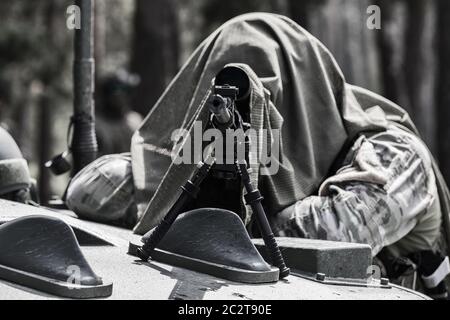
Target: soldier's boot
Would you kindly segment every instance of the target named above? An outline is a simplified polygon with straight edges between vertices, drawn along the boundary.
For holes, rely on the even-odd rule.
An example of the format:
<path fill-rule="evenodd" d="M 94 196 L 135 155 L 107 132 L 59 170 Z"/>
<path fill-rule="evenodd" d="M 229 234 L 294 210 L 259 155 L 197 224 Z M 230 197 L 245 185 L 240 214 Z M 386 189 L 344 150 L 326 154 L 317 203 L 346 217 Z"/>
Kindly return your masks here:
<path fill-rule="evenodd" d="M 400 279 L 408 276 L 414 274 L 417 270 L 417 265 L 410 259 L 406 257 L 399 257 L 393 254 L 388 248 L 384 248 L 378 255 L 374 260 L 376 264 L 378 264 L 382 270 L 382 276 L 388 278 L 392 281 L 400 283 Z"/>
<path fill-rule="evenodd" d="M 423 251 L 415 254 L 411 255 L 411 259 L 418 265 L 418 272 L 421 278 L 424 288 L 425 294 L 436 300 L 449 300 L 448 288 L 445 281 L 447 276 L 450 274 L 450 265 L 448 257 L 444 257 L 440 254 L 432 251 Z"/>

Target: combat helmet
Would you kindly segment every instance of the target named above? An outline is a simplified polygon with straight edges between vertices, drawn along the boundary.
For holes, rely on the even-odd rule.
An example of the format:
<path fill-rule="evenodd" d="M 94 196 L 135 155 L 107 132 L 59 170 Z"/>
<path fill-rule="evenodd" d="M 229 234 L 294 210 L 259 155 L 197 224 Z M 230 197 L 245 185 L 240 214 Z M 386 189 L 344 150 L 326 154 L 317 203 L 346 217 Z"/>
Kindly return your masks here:
<path fill-rule="evenodd" d="M 10 134 L 4 129 L 0 127 L 0 198 L 22 202 L 26 202 L 29 197 L 29 193 L 32 183 L 27 161 L 24 158 L 17 144 Z"/>

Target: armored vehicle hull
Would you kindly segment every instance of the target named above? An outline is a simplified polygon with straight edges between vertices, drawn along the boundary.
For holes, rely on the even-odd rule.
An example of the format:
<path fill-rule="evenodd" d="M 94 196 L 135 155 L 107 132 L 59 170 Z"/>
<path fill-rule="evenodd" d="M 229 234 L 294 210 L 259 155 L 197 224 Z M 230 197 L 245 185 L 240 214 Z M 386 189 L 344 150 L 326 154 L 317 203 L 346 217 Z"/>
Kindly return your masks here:
<path fill-rule="evenodd" d="M 105 299 L 159 300 L 174 299 L 181 300 L 271 300 L 275 299 L 294 300 L 427 300 L 426 296 L 408 289 L 393 285 L 369 285 L 348 282 L 318 281 L 307 276 L 293 272 L 289 277 L 276 283 L 252 285 L 233 282 L 221 279 L 208 275 L 158 262 L 143 262 L 127 253 L 130 241 L 136 243 L 140 241 L 140 237 L 133 234 L 132 231 L 78 219 L 74 213 L 69 211 L 57 211 L 45 208 L 41 208 L 0 200 L 0 224 L 22 217 L 41 215 L 59 218 L 72 227 L 83 252 L 94 271 L 107 282 L 113 282 L 112 295 Z M 61 299 L 61 297 L 55 296 L 4 280 L 0 278 L 0 300 L 16 299 L 33 300 Z"/>

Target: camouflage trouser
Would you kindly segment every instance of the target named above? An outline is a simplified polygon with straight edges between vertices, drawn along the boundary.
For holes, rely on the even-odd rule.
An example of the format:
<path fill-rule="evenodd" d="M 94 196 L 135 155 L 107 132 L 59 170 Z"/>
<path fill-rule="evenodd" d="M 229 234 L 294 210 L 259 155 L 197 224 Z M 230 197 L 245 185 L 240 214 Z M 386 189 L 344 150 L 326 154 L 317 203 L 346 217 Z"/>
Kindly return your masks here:
<path fill-rule="evenodd" d="M 271 224 L 277 236 L 298 237 L 369 244 L 372 248 L 374 257 L 383 247 L 390 246 L 398 255 L 405 255 L 418 251 L 435 249 L 440 234 L 441 214 L 434 174 L 431 165 L 431 160 L 427 149 L 419 139 L 398 129 L 394 128 L 369 138 L 362 137 L 356 142 L 344 161 L 344 165 L 335 176 L 329 178 L 321 187 L 318 196 L 309 197 L 287 208 L 272 218 Z"/>

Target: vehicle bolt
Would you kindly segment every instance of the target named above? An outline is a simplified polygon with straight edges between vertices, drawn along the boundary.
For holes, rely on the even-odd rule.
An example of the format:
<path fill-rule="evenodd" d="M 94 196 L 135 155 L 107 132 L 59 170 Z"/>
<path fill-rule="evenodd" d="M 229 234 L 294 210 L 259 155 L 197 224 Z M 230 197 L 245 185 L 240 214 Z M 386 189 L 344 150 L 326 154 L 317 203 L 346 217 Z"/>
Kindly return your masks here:
<path fill-rule="evenodd" d="M 380 283 L 382 286 L 386 286 L 389 285 L 389 279 L 385 278 L 381 278 Z"/>
<path fill-rule="evenodd" d="M 325 281 L 326 277 L 326 275 L 322 273 L 317 273 L 316 276 L 316 280 L 321 281 L 321 282 Z"/>

